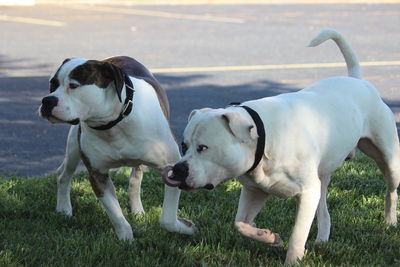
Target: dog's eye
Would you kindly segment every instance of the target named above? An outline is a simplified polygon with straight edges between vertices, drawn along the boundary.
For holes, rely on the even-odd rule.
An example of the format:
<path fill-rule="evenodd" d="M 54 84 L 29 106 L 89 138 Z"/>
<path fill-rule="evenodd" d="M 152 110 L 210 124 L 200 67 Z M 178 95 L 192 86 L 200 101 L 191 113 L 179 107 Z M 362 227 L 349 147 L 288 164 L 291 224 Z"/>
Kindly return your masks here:
<path fill-rule="evenodd" d="M 79 87 L 79 84 L 73 83 L 69 83 L 68 87 L 71 89 L 75 89 Z"/>
<path fill-rule="evenodd" d="M 197 148 L 197 152 L 199 152 L 199 153 L 204 151 L 208 149 L 209 148 L 205 145 L 199 145 Z"/>
<path fill-rule="evenodd" d="M 59 83 L 57 79 L 53 78 L 50 80 L 50 93 L 54 92 L 59 86 Z"/>
<path fill-rule="evenodd" d="M 182 141 L 181 146 L 183 155 L 185 155 L 188 148 L 187 149 L 187 145 L 183 142 Z"/>

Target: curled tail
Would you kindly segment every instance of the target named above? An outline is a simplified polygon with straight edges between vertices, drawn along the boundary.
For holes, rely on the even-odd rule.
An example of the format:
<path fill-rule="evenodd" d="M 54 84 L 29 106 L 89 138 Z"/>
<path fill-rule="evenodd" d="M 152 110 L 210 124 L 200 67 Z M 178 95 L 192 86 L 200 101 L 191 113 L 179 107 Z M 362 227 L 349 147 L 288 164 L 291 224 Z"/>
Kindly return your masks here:
<path fill-rule="evenodd" d="M 362 79 L 362 76 L 358 58 L 350 45 L 342 35 L 338 32 L 332 29 L 324 29 L 310 42 L 309 47 L 315 47 L 328 40 L 331 39 L 336 43 L 343 55 L 347 65 L 348 75 L 355 78 Z"/>

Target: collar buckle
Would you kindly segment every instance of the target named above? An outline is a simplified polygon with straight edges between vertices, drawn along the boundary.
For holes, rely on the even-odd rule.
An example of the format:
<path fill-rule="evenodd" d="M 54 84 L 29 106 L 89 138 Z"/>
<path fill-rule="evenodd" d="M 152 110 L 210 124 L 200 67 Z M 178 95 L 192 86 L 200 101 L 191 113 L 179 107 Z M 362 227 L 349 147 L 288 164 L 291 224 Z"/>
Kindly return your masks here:
<path fill-rule="evenodd" d="M 127 111 L 131 106 L 132 108 L 133 102 L 132 100 L 128 100 L 124 105 L 124 107 L 121 113 L 122 118 L 123 117 L 127 117 L 125 116 L 129 115 L 130 111 L 130 109 L 128 113 Z"/>
<path fill-rule="evenodd" d="M 133 87 L 129 85 L 125 82 L 125 85 L 126 89 L 129 89 L 134 92 L 135 91 Z"/>

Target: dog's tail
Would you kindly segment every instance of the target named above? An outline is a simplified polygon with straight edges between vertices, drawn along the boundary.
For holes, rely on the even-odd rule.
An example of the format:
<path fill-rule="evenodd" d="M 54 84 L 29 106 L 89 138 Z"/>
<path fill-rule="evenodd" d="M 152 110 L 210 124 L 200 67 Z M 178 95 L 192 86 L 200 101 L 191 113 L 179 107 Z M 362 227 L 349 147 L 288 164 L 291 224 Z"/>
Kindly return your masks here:
<path fill-rule="evenodd" d="M 338 32 L 332 29 L 324 29 L 310 42 L 309 47 L 314 47 L 330 39 L 332 39 L 337 45 L 341 51 L 346 63 L 348 71 L 348 75 L 355 78 L 362 79 L 361 69 L 360 68 L 359 61 L 354 51 L 350 45 L 342 35 Z"/>

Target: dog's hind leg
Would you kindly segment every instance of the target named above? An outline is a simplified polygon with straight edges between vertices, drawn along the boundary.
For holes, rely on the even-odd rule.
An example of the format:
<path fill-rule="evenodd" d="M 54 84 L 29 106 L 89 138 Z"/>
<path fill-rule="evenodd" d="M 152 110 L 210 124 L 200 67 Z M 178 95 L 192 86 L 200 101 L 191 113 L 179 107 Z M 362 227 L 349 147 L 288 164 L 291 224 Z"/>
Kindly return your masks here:
<path fill-rule="evenodd" d="M 143 170 L 144 166 L 140 164 L 140 166 L 133 168 L 130 176 L 129 183 L 129 187 L 128 192 L 130 208 L 131 208 L 131 212 L 135 214 L 139 214 L 144 213 L 144 210 L 142 205 L 140 193 L 141 193 L 141 184 L 143 176 Z"/>
<path fill-rule="evenodd" d="M 398 199 L 397 190 L 400 180 L 400 158 L 399 153 L 398 143 L 394 142 L 393 147 L 384 147 L 381 143 L 385 142 L 388 140 L 381 139 L 382 142 L 368 138 L 363 138 L 357 143 L 360 150 L 375 161 L 381 170 L 384 175 L 387 187 L 385 198 L 385 222 L 390 225 L 395 225 L 397 222 L 397 201 Z"/>
<path fill-rule="evenodd" d="M 71 179 L 80 161 L 80 157 L 77 137 L 78 133 L 78 126 L 72 126 L 69 131 L 67 141 L 66 152 L 65 157 L 63 162 L 57 171 L 58 176 L 57 179 L 57 202 L 56 211 L 63 213 L 68 216 L 72 216 L 72 209 L 70 197 L 70 185 Z"/>
<path fill-rule="evenodd" d="M 243 185 L 241 192 L 237 214 L 235 220 L 235 226 L 238 231 L 244 236 L 254 239 L 261 242 L 273 245 L 281 245 L 281 240 L 279 235 L 274 233 L 268 229 L 258 229 L 253 221 L 257 215 L 260 211 L 265 202 L 268 197 L 266 193 L 256 189 L 250 189 Z"/>
<path fill-rule="evenodd" d="M 327 190 L 331 179 L 331 174 L 321 177 L 321 197 L 318 205 L 317 212 L 318 232 L 317 237 L 315 242 L 324 242 L 328 241 L 330 233 L 331 224 L 331 220 L 326 201 L 327 197 Z"/>
<path fill-rule="evenodd" d="M 380 113 L 379 111 L 375 112 L 385 115 L 374 121 L 375 124 L 371 131 L 372 133 L 370 137 L 359 139 L 358 146 L 363 153 L 370 157 L 376 162 L 383 174 L 387 185 L 385 200 L 385 222 L 390 225 L 395 225 L 397 222 L 397 202 L 398 198 L 397 191 L 400 181 L 400 152 L 399 141 L 395 122 L 391 112 L 388 108 Z"/>

